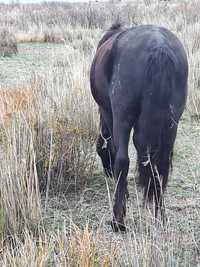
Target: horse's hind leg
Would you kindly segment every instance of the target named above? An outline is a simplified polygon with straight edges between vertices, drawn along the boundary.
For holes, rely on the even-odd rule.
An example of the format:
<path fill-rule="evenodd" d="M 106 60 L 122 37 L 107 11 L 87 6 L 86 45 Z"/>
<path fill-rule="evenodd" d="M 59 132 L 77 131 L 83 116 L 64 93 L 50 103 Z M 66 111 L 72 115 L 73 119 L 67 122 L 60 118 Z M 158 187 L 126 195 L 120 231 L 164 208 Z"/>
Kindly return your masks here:
<path fill-rule="evenodd" d="M 105 174 L 108 176 L 113 176 L 114 155 L 114 150 L 112 136 L 112 116 L 102 110 L 100 110 L 100 132 L 99 136 L 97 140 L 96 147 L 97 152 L 101 159 Z"/>
<path fill-rule="evenodd" d="M 127 183 L 127 178 L 129 167 L 128 147 L 130 132 L 132 127 L 130 122 L 119 118 L 116 120 L 114 120 L 113 134 L 114 138 L 114 143 L 116 151 L 114 169 L 114 175 L 117 181 L 117 183 L 114 197 L 113 216 L 113 220 L 111 224 L 114 231 L 125 231 L 124 218 L 126 214 L 126 205 Z"/>
<path fill-rule="evenodd" d="M 170 127 L 170 121 L 166 121 L 164 125 L 165 126 L 161 136 L 159 144 L 156 144 L 156 138 L 154 144 L 153 139 L 149 137 L 154 136 L 149 130 L 149 134 L 146 134 L 145 139 L 143 136 L 145 132 L 145 129 L 141 127 L 135 127 L 134 131 L 133 140 L 135 146 L 137 151 L 138 157 L 139 184 L 143 187 L 144 191 L 144 203 L 154 200 L 154 205 L 155 219 L 159 218 L 158 217 L 158 211 L 160 211 L 161 217 L 163 224 L 166 220 L 164 202 L 164 192 L 167 184 L 169 173 L 170 168 L 172 160 L 172 155 L 173 147 L 176 136 L 176 126 Z M 152 133 L 156 133 L 156 130 L 151 127 Z M 149 144 L 145 142 L 149 142 L 150 146 Z"/>

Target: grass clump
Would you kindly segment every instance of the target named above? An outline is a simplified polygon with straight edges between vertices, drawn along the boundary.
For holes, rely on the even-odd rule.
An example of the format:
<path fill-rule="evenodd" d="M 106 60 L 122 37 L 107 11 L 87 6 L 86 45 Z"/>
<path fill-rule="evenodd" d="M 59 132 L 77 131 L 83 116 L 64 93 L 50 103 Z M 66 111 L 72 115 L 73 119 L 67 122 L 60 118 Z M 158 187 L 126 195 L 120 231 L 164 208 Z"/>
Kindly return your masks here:
<path fill-rule="evenodd" d="M 36 168 L 36 159 L 33 144 L 34 137 L 33 132 L 25 119 L 16 115 L 16 118 L 9 127 L 1 130 L 1 155 L 3 155 L 0 162 L 0 203 L 2 219 L 0 220 L 4 222 L 2 234 L 6 236 L 17 235 L 21 236 L 24 228 L 26 228 L 35 233 L 37 233 L 39 225 L 41 221 L 41 211 L 40 194 L 38 188 L 38 180 Z"/>
<path fill-rule="evenodd" d="M 65 192 L 82 187 L 86 181 L 86 177 L 91 174 L 94 167 L 94 161 L 93 146 L 95 138 L 91 136 L 88 130 L 59 117 L 54 117 L 49 121 L 45 121 L 37 130 L 37 134 L 35 142 L 35 149 L 37 157 L 37 168 L 39 179 L 40 187 L 42 191 L 46 191 L 48 186 L 52 193 Z"/>
<path fill-rule="evenodd" d="M 0 32 L 0 56 L 7 57 L 9 57 L 18 53 L 17 42 L 15 37 L 13 33 L 10 32 L 5 29 L 1 29 Z"/>

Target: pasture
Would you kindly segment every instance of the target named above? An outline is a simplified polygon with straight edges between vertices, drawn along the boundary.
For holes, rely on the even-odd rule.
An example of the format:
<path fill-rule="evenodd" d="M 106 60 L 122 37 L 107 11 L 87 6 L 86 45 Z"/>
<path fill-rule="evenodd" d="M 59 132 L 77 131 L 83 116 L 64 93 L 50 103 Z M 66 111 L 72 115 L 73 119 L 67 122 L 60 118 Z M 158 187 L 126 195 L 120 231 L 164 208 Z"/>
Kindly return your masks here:
<path fill-rule="evenodd" d="M 0 226 L 1 244 L 0 265 L 16 267 L 34 266 L 101 267 L 118 266 L 199 266 L 200 262 L 200 121 L 200 82 L 200 1 L 181 1 L 144 1 L 128 3 L 114 3 L 72 4 L 14 5 L 0 5 L 0 25 L 15 35 L 19 52 L 9 57 L 0 57 L 0 100 L 1 104 L 0 155 Z M 105 177 L 100 161 L 95 152 L 95 142 L 98 132 L 98 110 L 90 94 L 89 79 L 89 70 L 97 44 L 103 32 L 115 21 L 121 21 L 128 25 L 152 23 L 167 27 L 177 35 L 185 46 L 190 66 L 188 103 L 180 123 L 175 146 L 173 172 L 170 176 L 165 199 L 166 211 L 169 220 L 164 228 L 161 223 L 155 224 L 151 211 L 142 209 L 142 194 L 136 186 L 135 153 L 131 138 L 129 147 L 131 162 L 128 180 L 130 197 L 128 202 L 126 222 L 128 230 L 127 234 L 113 233 L 109 223 L 112 216 L 112 200 L 115 187 L 113 179 Z M 8 94 L 2 94 L 9 89 Z"/>

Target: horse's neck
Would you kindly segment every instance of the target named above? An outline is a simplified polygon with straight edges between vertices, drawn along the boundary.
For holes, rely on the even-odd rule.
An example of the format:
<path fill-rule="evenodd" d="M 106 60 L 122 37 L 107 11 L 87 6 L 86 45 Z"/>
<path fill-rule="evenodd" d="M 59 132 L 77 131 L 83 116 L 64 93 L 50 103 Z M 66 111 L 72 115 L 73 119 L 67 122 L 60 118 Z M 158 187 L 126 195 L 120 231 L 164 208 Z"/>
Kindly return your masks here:
<path fill-rule="evenodd" d="M 108 31 L 102 38 L 99 42 L 97 49 L 100 47 L 107 41 L 112 37 L 112 39 L 118 38 L 117 37 L 120 33 L 124 31 L 124 29 L 117 29 L 119 30 Z"/>

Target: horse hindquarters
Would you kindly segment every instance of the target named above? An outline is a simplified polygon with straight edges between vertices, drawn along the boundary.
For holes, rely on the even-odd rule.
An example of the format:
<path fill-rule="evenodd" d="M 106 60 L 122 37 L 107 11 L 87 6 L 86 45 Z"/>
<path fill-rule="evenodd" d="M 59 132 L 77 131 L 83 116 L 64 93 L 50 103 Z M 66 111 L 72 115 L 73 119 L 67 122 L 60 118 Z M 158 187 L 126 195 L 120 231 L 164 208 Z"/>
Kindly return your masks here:
<path fill-rule="evenodd" d="M 183 111 L 187 92 L 187 72 L 182 79 L 185 83 L 181 84 L 176 72 L 174 63 L 172 59 L 164 49 L 158 48 L 149 58 L 145 75 L 145 91 L 143 97 L 143 101 L 140 116 L 135 129 L 133 140 L 137 150 L 138 156 L 138 161 L 139 183 L 144 189 L 144 198 L 145 202 L 155 200 L 155 216 L 157 217 L 158 208 L 161 208 L 161 216 L 162 214 L 162 196 L 167 184 L 169 172 L 172 160 L 173 148 L 177 130 L 178 122 Z M 180 71 L 179 76 L 180 76 L 185 73 Z M 187 65 L 182 67 L 186 69 Z"/>

